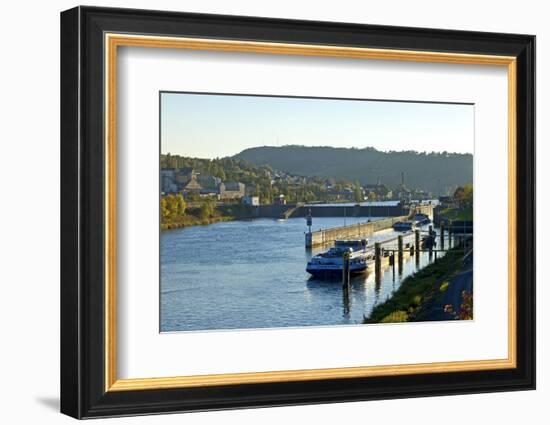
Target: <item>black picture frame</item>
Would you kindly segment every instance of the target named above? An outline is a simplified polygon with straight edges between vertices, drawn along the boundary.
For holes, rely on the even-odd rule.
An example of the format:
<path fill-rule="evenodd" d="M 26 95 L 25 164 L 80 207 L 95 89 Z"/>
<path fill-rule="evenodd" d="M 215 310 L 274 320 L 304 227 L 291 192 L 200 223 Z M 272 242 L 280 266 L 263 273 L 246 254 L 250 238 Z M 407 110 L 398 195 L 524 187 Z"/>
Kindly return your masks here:
<path fill-rule="evenodd" d="M 474 32 L 246 17 L 90 7 L 77 7 L 61 13 L 61 386 L 61 413 L 80 418 L 305 404 L 535 389 L 535 37 L 531 35 Z M 105 392 L 104 293 L 104 179 L 105 171 L 103 138 L 104 134 L 104 32 L 130 33 L 306 44 L 514 56 L 517 60 L 517 367 L 512 369 L 288 382 L 111 392 Z"/>

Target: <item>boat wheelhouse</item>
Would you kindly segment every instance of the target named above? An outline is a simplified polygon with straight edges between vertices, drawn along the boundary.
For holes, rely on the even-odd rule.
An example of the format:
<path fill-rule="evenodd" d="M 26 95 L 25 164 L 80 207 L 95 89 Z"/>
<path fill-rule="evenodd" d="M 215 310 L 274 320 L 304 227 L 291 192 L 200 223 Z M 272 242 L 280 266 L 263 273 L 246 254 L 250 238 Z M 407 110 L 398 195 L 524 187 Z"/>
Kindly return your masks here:
<path fill-rule="evenodd" d="M 417 223 L 415 224 L 418 226 L 422 226 L 427 225 L 431 223 L 431 221 L 428 215 L 427 214 L 419 213 L 413 217 L 413 221 Z"/>

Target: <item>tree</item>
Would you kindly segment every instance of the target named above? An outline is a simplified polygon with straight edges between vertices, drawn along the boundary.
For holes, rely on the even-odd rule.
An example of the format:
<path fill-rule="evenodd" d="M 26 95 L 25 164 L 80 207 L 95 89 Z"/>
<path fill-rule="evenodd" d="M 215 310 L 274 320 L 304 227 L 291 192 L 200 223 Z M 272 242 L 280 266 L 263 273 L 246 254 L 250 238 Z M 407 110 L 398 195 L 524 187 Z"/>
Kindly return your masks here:
<path fill-rule="evenodd" d="M 176 204 L 175 197 L 171 194 L 162 199 L 161 203 L 161 207 L 163 207 L 163 216 L 165 219 L 169 219 L 173 218 L 176 214 Z"/>
<path fill-rule="evenodd" d="M 177 214 L 177 201 L 175 196 L 173 195 L 169 195 L 168 199 L 167 197 L 168 202 L 168 206 L 169 212 L 171 218 L 175 217 Z"/>
<path fill-rule="evenodd" d="M 178 193 L 175 197 L 174 203 L 175 211 L 176 215 L 183 215 L 185 211 L 186 207 L 186 204 L 183 197 L 181 193 Z"/>
<path fill-rule="evenodd" d="M 384 186 L 383 184 L 378 186 L 377 191 L 379 195 L 379 196 L 384 198 L 387 197 L 387 196 L 389 192 L 389 188 L 385 185 Z"/>
<path fill-rule="evenodd" d="M 305 197 L 304 201 L 307 202 L 311 202 L 316 200 L 316 198 L 315 194 L 311 191 L 308 191 L 305 193 Z"/>
<path fill-rule="evenodd" d="M 188 192 L 186 195 L 186 199 L 191 202 L 197 202 L 201 199 L 199 194 L 195 192 Z"/>
<path fill-rule="evenodd" d="M 459 187 L 455 190 L 453 197 L 456 203 L 462 208 L 470 208 L 473 204 L 473 187 L 471 184 L 467 184 Z"/>
<path fill-rule="evenodd" d="M 201 206 L 200 209 L 200 218 L 203 219 L 207 219 L 213 216 L 214 212 L 214 207 L 211 201 L 209 200 L 205 200 Z"/>
<path fill-rule="evenodd" d="M 176 216 L 183 215 L 186 209 L 186 205 L 182 195 L 181 194 L 173 195 L 171 194 L 167 196 L 160 199 L 161 218 L 164 220 L 169 220 L 175 218 Z"/>
<path fill-rule="evenodd" d="M 260 192 L 259 194 L 260 198 L 260 202 L 263 204 L 269 204 L 272 202 L 273 198 L 273 192 L 271 188 L 272 187 L 264 187 Z"/>
<path fill-rule="evenodd" d="M 168 207 L 168 203 L 166 199 L 167 198 L 162 197 L 160 202 L 161 216 L 162 220 L 165 220 L 169 218 L 170 214 L 169 208 Z"/>

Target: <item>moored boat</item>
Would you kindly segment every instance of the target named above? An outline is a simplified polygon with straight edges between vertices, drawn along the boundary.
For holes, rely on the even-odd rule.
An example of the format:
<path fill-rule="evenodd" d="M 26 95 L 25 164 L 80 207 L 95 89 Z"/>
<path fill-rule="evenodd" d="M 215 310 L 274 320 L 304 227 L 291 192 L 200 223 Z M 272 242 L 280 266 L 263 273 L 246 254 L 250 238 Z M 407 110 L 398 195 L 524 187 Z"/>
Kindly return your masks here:
<path fill-rule="evenodd" d="M 414 230 L 417 226 L 416 222 L 411 220 L 406 220 L 408 221 L 399 221 L 393 224 L 392 228 L 396 231 L 407 231 Z"/>
<path fill-rule="evenodd" d="M 327 251 L 313 256 L 307 264 L 306 271 L 316 277 L 338 277 L 342 275 L 344 264 L 344 254 L 349 253 L 350 260 L 349 265 L 350 274 L 356 274 L 364 272 L 368 269 L 369 264 L 374 261 L 374 252 L 372 247 L 368 247 L 368 242 L 365 238 L 361 240 L 341 240 L 335 241 L 335 246 L 331 248 Z"/>
<path fill-rule="evenodd" d="M 423 226 L 431 223 L 431 221 L 428 215 L 427 214 L 419 213 L 413 217 L 413 221 L 415 222 L 417 226 Z"/>

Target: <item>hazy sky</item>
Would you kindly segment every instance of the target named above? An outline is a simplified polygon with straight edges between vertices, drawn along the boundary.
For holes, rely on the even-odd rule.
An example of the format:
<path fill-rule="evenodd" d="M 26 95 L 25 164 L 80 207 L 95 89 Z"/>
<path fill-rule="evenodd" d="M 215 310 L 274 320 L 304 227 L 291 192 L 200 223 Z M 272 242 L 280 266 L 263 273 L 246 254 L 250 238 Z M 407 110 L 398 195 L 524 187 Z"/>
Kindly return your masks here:
<path fill-rule="evenodd" d="M 442 151 L 466 153 L 474 153 L 474 106 L 470 105 L 321 99 L 304 99 L 296 98 L 173 93 L 161 93 L 161 152 L 201 158 L 214 158 L 234 155 L 247 148 L 259 146 L 280 146 L 292 144 L 310 146 L 354 147 L 358 148 L 371 147 L 386 151 L 391 150 Z"/>

